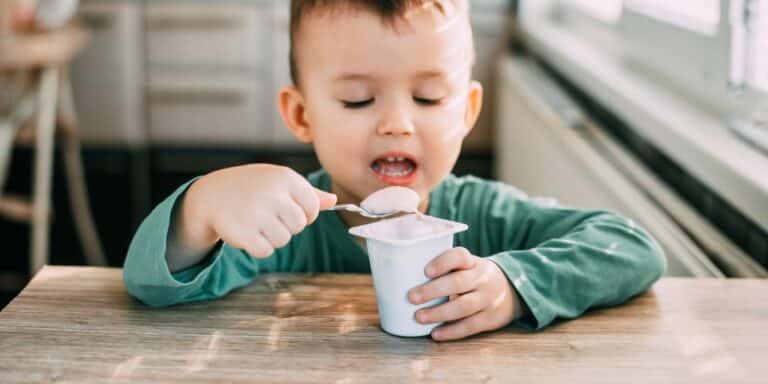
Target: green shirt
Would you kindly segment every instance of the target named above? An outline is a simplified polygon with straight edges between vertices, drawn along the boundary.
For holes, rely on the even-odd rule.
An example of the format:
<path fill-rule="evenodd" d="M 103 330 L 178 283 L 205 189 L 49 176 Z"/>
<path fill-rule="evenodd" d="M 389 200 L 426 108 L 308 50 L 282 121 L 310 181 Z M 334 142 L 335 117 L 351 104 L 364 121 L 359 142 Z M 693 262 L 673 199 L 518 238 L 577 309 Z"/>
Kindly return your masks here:
<path fill-rule="evenodd" d="M 560 318 L 575 318 L 591 307 L 617 305 L 644 291 L 665 272 L 666 260 L 660 246 L 644 231 L 629 220 L 608 212 L 569 209 L 535 201 L 511 186 L 470 176 L 459 178 L 451 175 L 431 192 L 428 215 L 469 224 L 469 229 L 456 235 L 455 246 L 465 247 L 475 256 L 488 257 L 498 264 L 528 307 L 530 314 L 518 322 L 526 327 L 541 328 Z M 140 226 L 131 243 L 124 267 L 124 281 L 129 293 L 150 306 L 163 306 L 192 301 L 218 298 L 253 281 L 262 272 L 306 272 L 371 273 L 366 251 L 347 233 L 348 229 L 335 212 L 322 212 L 317 220 L 267 259 L 254 259 L 242 250 L 221 242 L 201 264 L 172 274 L 166 262 L 166 247 L 173 210 L 192 181 L 181 187 L 155 208 Z M 322 170 L 309 175 L 311 185 L 326 191 L 330 190 L 331 178 Z"/>

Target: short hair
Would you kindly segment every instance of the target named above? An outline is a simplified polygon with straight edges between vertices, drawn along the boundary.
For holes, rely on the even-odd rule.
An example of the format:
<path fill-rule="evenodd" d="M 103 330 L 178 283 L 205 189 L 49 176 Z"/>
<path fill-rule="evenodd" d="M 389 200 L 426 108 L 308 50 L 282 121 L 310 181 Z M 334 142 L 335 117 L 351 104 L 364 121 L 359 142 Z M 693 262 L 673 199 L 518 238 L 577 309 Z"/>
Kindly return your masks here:
<path fill-rule="evenodd" d="M 383 22 L 387 24 L 391 24 L 397 19 L 403 17 L 409 10 L 430 4 L 435 6 L 440 12 L 444 12 L 443 7 L 439 0 L 291 0 L 290 17 L 290 48 L 289 55 L 290 75 L 294 85 L 298 85 L 298 71 L 295 52 L 296 40 L 302 21 L 308 15 L 314 11 L 323 10 L 329 11 L 330 10 L 347 9 L 360 10 L 372 12 L 381 17 Z"/>

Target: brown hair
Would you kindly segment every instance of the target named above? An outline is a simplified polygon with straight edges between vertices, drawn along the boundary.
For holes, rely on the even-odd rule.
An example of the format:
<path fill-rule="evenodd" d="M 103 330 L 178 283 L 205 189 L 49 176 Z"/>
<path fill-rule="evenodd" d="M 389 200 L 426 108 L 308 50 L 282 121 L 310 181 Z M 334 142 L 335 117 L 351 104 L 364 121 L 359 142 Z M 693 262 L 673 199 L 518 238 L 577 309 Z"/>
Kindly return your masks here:
<path fill-rule="evenodd" d="M 296 39 L 302 20 L 313 11 L 347 9 L 368 11 L 380 16 L 385 23 L 391 23 L 398 18 L 404 16 L 407 12 L 415 7 L 419 7 L 426 4 L 431 3 L 442 12 L 443 8 L 439 1 L 433 0 L 291 0 L 290 17 L 290 73 L 293 84 L 298 85 L 298 74 L 295 51 L 296 43 Z"/>

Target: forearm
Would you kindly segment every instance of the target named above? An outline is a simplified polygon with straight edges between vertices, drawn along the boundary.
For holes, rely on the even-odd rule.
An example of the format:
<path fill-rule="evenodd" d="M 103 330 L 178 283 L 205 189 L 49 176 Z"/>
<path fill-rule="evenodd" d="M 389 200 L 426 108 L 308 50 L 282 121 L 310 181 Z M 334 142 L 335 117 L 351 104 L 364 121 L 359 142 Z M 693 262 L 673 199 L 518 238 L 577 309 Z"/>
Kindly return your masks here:
<path fill-rule="evenodd" d="M 173 212 L 169 232 L 166 257 L 169 269 L 172 273 L 186 269 L 202 262 L 218 243 L 220 239 L 209 223 L 204 209 L 206 203 L 200 199 L 200 190 L 205 180 L 201 179 L 193 183 L 181 198 Z"/>
<path fill-rule="evenodd" d="M 211 299 L 221 297 L 236 288 L 249 283 L 259 273 L 259 267 L 254 259 L 241 251 L 224 244 L 217 245 L 204 253 L 205 257 L 182 271 L 171 273 L 167 260 L 169 252 L 170 234 L 173 212 L 177 210 L 191 183 L 180 187 L 154 209 L 139 227 L 130 245 L 123 269 L 124 281 L 127 291 L 141 301 L 151 306 L 166 306 L 184 302 Z"/>
<path fill-rule="evenodd" d="M 628 224 L 625 219 L 610 214 L 601 214 L 585 220 L 560 237 L 552 238 L 528 250 L 511 250 L 493 256 L 517 291 L 529 307 L 533 318 L 527 319 L 530 326 L 537 328 L 544 327 L 557 318 L 575 318 L 591 307 L 619 304 L 646 289 L 663 274 L 665 267 L 664 255 L 656 243 L 640 229 Z"/>

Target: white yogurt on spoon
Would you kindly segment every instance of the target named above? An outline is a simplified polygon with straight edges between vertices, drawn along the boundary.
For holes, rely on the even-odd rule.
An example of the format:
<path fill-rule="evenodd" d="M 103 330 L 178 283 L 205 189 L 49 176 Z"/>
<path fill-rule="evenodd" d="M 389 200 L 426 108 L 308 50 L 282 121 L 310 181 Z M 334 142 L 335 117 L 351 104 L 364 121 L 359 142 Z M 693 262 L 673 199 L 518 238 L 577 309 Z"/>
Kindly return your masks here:
<path fill-rule="evenodd" d="M 409 188 L 396 186 L 381 189 L 373 193 L 361 202 L 360 206 L 369 212 L 377 214 L 395 212 L 410 212 L 417 213 L 420 200 L 419 195 L 413 190 Z"/>

